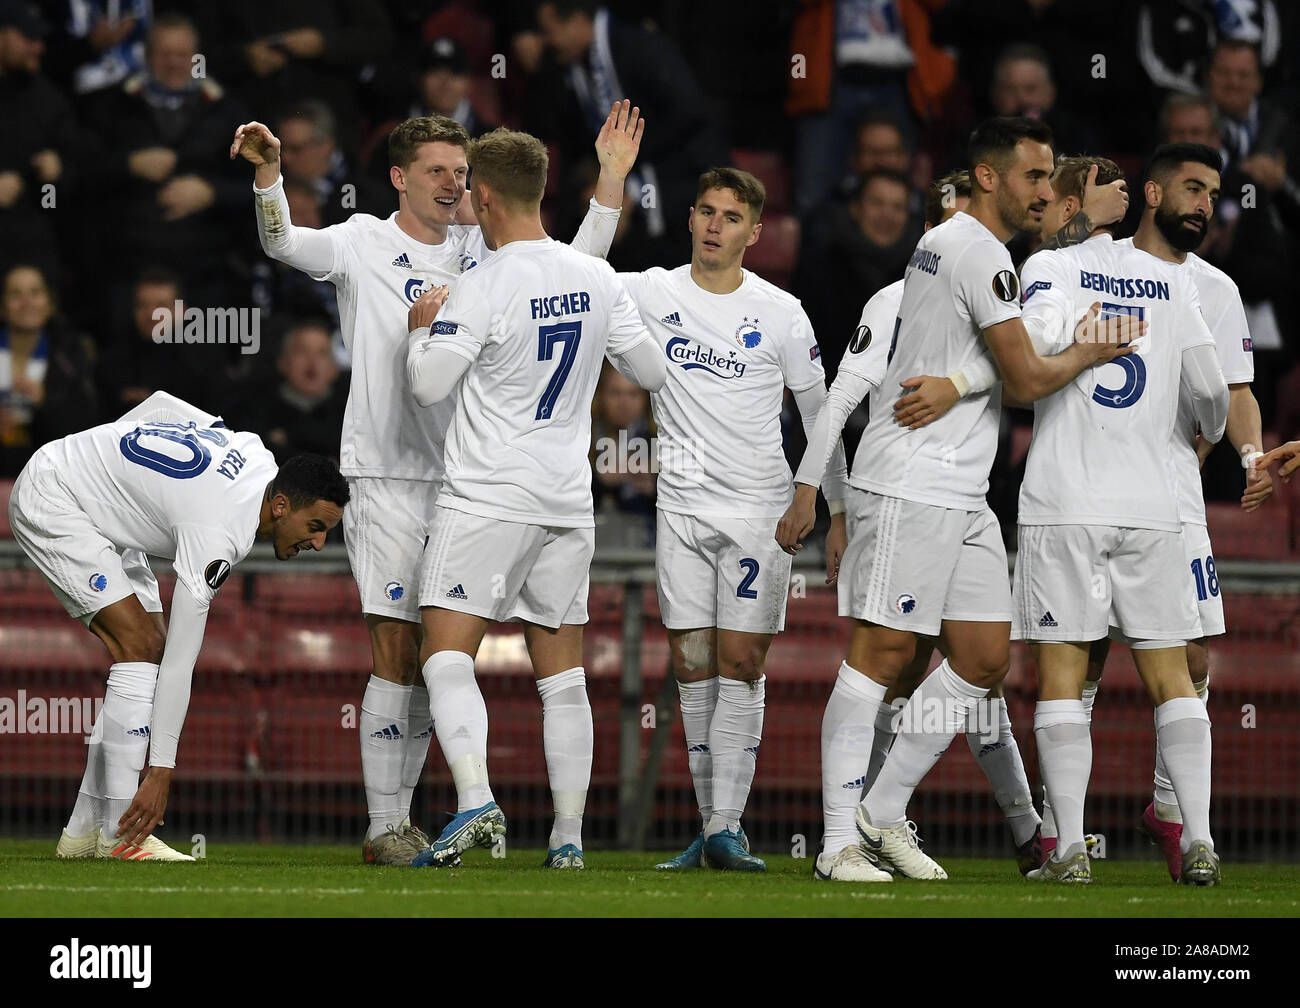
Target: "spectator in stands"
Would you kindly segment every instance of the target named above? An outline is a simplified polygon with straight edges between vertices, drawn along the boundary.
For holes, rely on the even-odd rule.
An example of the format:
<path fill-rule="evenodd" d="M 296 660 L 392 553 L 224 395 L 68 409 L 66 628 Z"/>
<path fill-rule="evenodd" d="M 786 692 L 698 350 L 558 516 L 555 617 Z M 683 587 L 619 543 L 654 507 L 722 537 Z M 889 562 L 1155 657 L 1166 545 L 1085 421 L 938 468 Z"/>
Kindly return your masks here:
<path fill-rule="evenodd" d="M 113 334 L 107 346 L 101 349 L 97 370 L 101 423 L 117 418 L 161 389 L 206 410 L 220 412 L 226 393 L 225 370 L 228 356 L 218 347 L 158 343 L 154 336 L 166 314 L 183 319 L 187 306 L 179 275 L 163 267 L 149 267 L 144 270 L 133 285 L 128 327 Z"/>
<path fill-rule="evenodd" d="M 795 172 L 800 181 L 796 194 L 796 209 L 806 214 L 832 194 L 852 149 L 857 122 L 865 109 L 886 113 L 909 140 L 913 131 L 906 75 L 915 62 L 901 10 L 906 0 L 835 0 L 832 12 L 828 3 L 808 5 L 820 11 L 820 29 L 804 37 L 816 45 L 816 52 L 801 54 L 815 64 L 811 72 L 829 74 L 815 108 L 798 79 L 792 80 L 792 112 L 799 115 Z M 808 31 L 796 21 L 796 38 Z"/>
<path fill-rule="evenodd" d="M 802 250 L 791 283 L 792 291 L 800 298 L 816 335 L 829 381 L 833 379 L 850 337 L 854 334 L 864 303 L 880 289 L 900 278 L 920 236 L 920 228 L 911 224 L 908 209 L 911 189 L 906 177 L 896 172 L 880 169 L 861 175 L 858 190 L 846 206 L 826 209 L 830 224 L 820 229 L 821 241 Z"/>
<path fill-rule="evenodd" d="M 182 15 L 170 14 L 157 17 L 148 33 L 145 70 L 87 100 L 88 119 L 96 128 L 103 154 L 89 170 L 95 203 L 90 219 L 102 218 L 101 247 L 115 250 L 108 267 L 118 282 L 127 282 L 149 264 L 166 261 L 182 272 L 194 302 L 215 305 L 231 300 L 231 279 L 225 259 L 234 237 L 249 230 L 242 219 L 247 200 L 247 183 L 230 159 L 220 156 L 230 124 L 244 118 L 242 109 L 214 78 L 192 73 L 200 42 L 192 22 Z"/>
<path fill-rule="evenodd" d="M 615 101 L 630 98 L 654 127 L 646 131 L 636 166 L 628 179 L 629 192 L 636 194 L 632 227 L 644 233 L 656 252 L 643 261 L 616 260 L 617 267 L 629 271 L 685 259 L 690 235 L 682 226 L 695 196 L 699 174 L 711 166 L 726 163 L 728 147 L 718 121 L 675 42 L 658 32 L 616 19 L 594 0 L 544 0 L 537 9 L 537 22 L 548 49 L 535 86 L 529 89 L 528 129 L 557 146 L 563 173 L 591 156 L 591 143 Z"/>
<path fill-rule="evenodd" d="M 1137 51 L 1141 67 L 1151 85 L 1160 90 L 1193 93 L 1199 90 L 1199 73 L 1209 60 L 1217 39 L 1239 41 L 1259 48 L 1265 70 L 1277 68 L 1282 49 L 1281 22 L 1275 0 L 1254 0 L 1248 3 L 1191 3 L 1166 0 L 1144 0 L 1137 5 Z"/>
<path fill-rule="evenodd" d="M 386 218 L 391 212 L 391 195 L 381 191 L 378 185 L 354 171 L 336 140 L 336 120 L 330 108 L 322 101 L 308 100 L 297 105 L 275 125 L 274 131 L 281 140 L 282 171 L 285 179 L 307 186 L 314 192 L 324 226 L 341 223 L 359 211 Z"/>
<path fill-rule="evenodd" d="M 49 72 L 60 86 L 78 95 L 85 94 L 118 84 L 143 69 L 147 34 L 152 18 L 152 0 L 64 0 L 56 4 L 54 43 L 51 47 Z"/>
<path fill-rule="evenodd" d="M 247 105 L 271 109 L 271 119 L 305 100 L 318 100 L 331 109 L 338 125 L 334 139 L 350 158 L 357 156 L 359 148 L 358 80 L 387 58 L 394 44 L 384 3 L 375 0 L 227 0 L 223 3 L 199 5 L 195 15 L 209 40 L 208 55 L 214 71 L 225 76 Z"/>
<path fill-rule="evenodd" d="M 597 542 L 600 547 L 652 548 L 654 544 L 656 478 L 652 465 L 653 424 L 650 415 L 650 397 L 646 391 L 626 378 L 607 362 L 603 367 L 594 402 L 592 428 L 593 498 L 597 522 Z"/>
<path fill-rule="evenodd" d="M 341 379 L 332 348 L 332 325 L 325 319 L 303 319 L 290 324 L 283 338 L 277 360 L 277 375 L 259 387 L 231 412 L 238 414 L 238 426 L 257 432 L 279 462 L 304 452 L 323 455 L 337 460 L 348 388 L 347 378 Z"/>
<path fill-rule="evenodd" d="M 994 65 L 990 93 L 991 106 L 996 116 L 1024 116 L 1046 122 L 1052 128 L 1057 154 L 1081 154 L 1095 149 L 1095 137 L 1091 129 L 1057 104 L 1057 93 L 1047 52 L 1035 45 L 1022 43 L 1009 46 L 1002 51 Z"/>
<path fill-rule="evenodd" d="M 49 208 L 66 204 L 78 147 L 74 116 L 66 99 L 41 73 L 44 39 L 48 28 L 35 5 L 17 0 L 0 0 L 0 271 L 20 261 L 34 264 L 56 285 L 63 274 L 55 215 Z"/>
<path fill-rule="evenodd" d="M 43 444 L 94 425 L 97 416 L 88 347 L 82 338 L 68 329 L 59 316 L 53 292 L 41 270 L 31 265 L 17 265 L 5 272 L 0 290 L 0 478 L 15 478 L 33 452 Z"/>

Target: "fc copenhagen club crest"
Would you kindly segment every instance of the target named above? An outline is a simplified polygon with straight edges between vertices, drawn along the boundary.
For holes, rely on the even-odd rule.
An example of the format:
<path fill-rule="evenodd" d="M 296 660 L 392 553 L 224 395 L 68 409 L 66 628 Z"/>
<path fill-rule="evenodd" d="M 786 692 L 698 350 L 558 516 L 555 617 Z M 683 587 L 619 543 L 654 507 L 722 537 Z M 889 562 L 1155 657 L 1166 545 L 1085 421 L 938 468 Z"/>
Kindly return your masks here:
<path fill-rule="evenodd" d="M 752 349 L 758 346 L 762 338 L 762 334 L 758 327 L 758 322 L 756 318 L 751 321 L 747 316 L 735 332 L 735 340 L 743 349 Z"/>

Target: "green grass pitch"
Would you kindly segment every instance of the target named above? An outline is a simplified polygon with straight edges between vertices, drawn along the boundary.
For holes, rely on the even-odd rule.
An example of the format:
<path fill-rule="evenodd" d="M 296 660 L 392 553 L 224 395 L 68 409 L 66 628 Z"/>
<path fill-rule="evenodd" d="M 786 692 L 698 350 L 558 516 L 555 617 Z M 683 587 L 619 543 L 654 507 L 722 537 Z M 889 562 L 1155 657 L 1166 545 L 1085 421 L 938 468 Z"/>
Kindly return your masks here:
<path fill-rule="evenodd" d="M 478 849 L 466 855 L 464 868 L 453 870 L 378 868 L 361 865 L 356 847 L 241 845 L 209 844 L 206 860 L 190 865 L 55 860 L 52 841 L 0 841 L 0 915 L 8 917 L 375 917 L 493 916 L 1062 917 L 1300 917 L 1300 873 L 1285 865 L 1227 864 L 1224 885 L 1210 890 L 1173 886 L 1159 861 L 1097 862 L 1090 888 L 1038 885 L 1021 880 L 1011 860 L 944 859 L 949 881 L 855 885 L 812 881 L 812 859 L 770 856 L 765 875 L 744 875 L 705 871 L 671 875 L 651 869 L 662 853 L 591 852 L 585 872 L 553 872 L 540 868 L 543 851 L 510 850 L 504 859 Z"/>

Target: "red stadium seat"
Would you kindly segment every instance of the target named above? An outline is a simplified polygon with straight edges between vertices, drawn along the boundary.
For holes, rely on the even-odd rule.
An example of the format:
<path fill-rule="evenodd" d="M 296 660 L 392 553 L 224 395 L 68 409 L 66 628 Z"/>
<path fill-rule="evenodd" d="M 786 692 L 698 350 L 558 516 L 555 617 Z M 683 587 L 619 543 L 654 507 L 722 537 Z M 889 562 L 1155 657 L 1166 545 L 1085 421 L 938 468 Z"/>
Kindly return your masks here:
<path fill-rule="evenodd" d="M 354 579 L 350 575 L 340 574 L 325 575 L 287 573 L 283 574 L 256 576 L 251 601 L 256 609 L 290 621 L 354 619 L 361 626 L 361 603 Z"/>
<path fill-rule="evenodd" d="M 788 215 L 765 216 L 763 231 L 755 245 L 746 250 L 744 265 L 778 287 L 785 288 L 798 256 L 800 237 L 800 227 L 797 218 Z"/>
<path fill-rule="evenodd" d="M 1220 559 L 1284 560 L 1291 549 L 1290 517 L 1286 509 L 1267 504 L 1254 512 L 1247 513 L 1236 503 L 1211 502 L 1206 505 L 1208 525 L 1215 556 Z"/>
<path fill-rule="evenodd" d="M 0 480 L 0 538 L 7 539 L 13 537 L 9 519 L 9 502 L 14 484 L 14 480 Z"/>
<path fill-rule="evenodd" d="M 752 174 L 762 182 L 766 190 L 765 214 L 784 214 L 790 209 L 790 172 L 785 158 L 780 152 L 738 148 L 731 151 L 731 160 L 734 167 Z"/>

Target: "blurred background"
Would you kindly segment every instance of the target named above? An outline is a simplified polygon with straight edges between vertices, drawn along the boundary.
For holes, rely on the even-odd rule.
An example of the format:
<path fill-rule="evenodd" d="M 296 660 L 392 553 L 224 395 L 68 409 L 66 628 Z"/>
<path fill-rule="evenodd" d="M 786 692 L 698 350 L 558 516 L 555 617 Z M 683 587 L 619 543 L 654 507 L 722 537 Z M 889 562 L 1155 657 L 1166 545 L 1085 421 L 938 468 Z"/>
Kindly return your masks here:
<path fill-rule="evenodd" d="M 408 115 L 450 114 L 477 136 L 503 123 L 541 136 L 552 155 L 544 213 L 555 238 L 572 237 L 597 180 L 593 138 L 605 113 L 591 97 L 607 73 L 649 122 L 609 261 L 623 271 L 688 261 L 687 215 L 700 170 L 726 162 L 756 173 L 768 187 L 763 233 L 744 265 L 801 298 L 833 376 L 863 303 L 900 275 L 917 239 L 928 182 L 964 164 L 965 137 L 988 114 L 1030 114 L 1052 125 L 1059 153 L 1102 153 L 1119 163 L 1135 191 L 1144 160 L 1161 141 L 1207 142 L 1224 154 L 1223 197 L 1200 253 L 1234 277 L 1248 312 L 1266 446 L 1300 435 L 1297 275 L 1300 220 L 1300 5 L 1282 0 L 705 0 L 625 3 L 350 0 L 232 0 L 198 5 L 145 0 L 0 1 L 0 834 L 57 836 L 85 764 L 81 728 L 4 724 L 4 700 L 102 697 L 103 647 L 65 615 L 9 537 L 6 504 L 13 478 L 40 443 L 118 416 L 161 387 L 260 434 L 279 458 L 310 450 L 336 456 L 349 375 L 333 288 L 265 258 L 257 242 L 249 164 L 227 158 L 235 125 L 256 118 L 278 134 L 293 223 L 322 228 L 358 212 L 387 216 L 397 208 L 386 161 L 388 131 Z M 235 838 L 355 841 L 364 820 L 355 714 L 370 666 L 368 639 L 341 544 L 284 574 L 257 554 L 231 579 L 210 619 L 169 812 L 169 831 Z M 1244 475 L 1229 447 L 1206 462 L 1205 485 L 1230 631 L 1212 650 L 1216 829 L 1227 858 L 1296 858 L 1300 775 L 1300 480 L 1249 516 L 1237 507 Z M 586 660 L 598 742 L 587 829 L 591 845 L 674 847 L 694 832 L 694 809 L 653 585 L 654 481 L 625 463 L 593 475 L 599 532 Z M 786 630 L 771 650 L 765 739 L 746 827 L 760 849 L 818 842 L 820 715 L 849 633 L 813 566 L 795 580 Z M 520 634 L 505 628 L 490 636 L 478 665 L 492 718 L 489 761 L 516 843 L 540 843 L 549 820 L 539 709 Z M 1116 650 L 1098 701 L 1088 823 L 1120 857 L 1137 849 L 1132 826 L 1148 799 L 1154 739 L 1149 706 L 1128 658 Z M 958 739 L 911 807 L 933 852 L 993 853 L 1010 843 L 982 776 Z M 176 306 L 258 309 L 262 347 L 156 344 L 153 311 Z M 602 445 L 633 446 L 655 433 L 649 399 L 610 370 L 593 401 L 593 459 Z M 1018 488 L 1032 415 L 1006 410 L 989 499 L 1013 548 Z M 1032 733 L 1033 667 L 1018 648 L 1006 690 L 1031 780 L 1038 780 Z M 418 803 L 426 829 L 455 801 L 436 746 Z M 783 418 L 787 455 L 797 464 L 804 442 L 792 403 Z M 860 408 L 846 435 L 852 447 L 865 419 Z M 1017 263 L 1033 250 L 1021 239 L 1011 245 Z"/>

